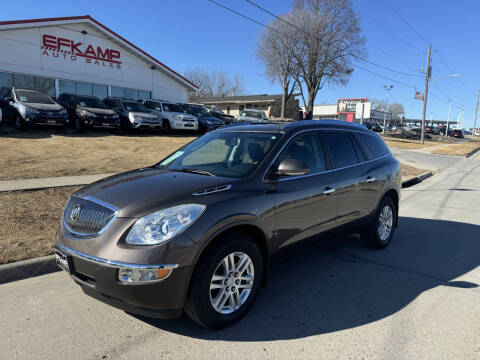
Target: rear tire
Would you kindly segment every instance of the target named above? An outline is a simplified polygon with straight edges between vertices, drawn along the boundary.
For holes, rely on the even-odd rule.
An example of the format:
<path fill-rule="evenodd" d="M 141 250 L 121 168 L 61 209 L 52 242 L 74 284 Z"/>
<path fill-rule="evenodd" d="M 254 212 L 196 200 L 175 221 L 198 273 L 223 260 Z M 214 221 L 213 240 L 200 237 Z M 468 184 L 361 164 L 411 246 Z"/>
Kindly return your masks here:
<path fill-rule="evenodd" d="M 80 118 L 76 118 L 74 121 L 73 126 L 76 133 L 80 133 L 82 130 L 83 129 L 82 124 Z"/>
<path fill-rule="evenodd" d="M 374 219 L 371 223 L 361 234 L 362 239 L 369 248 L 382 249 L 389 245 L 393 237 L 397 221 L 397 207 L 392 198 L 385 196 L 380 202 L 375 215 Z"/>
<path fill-rule="evenodd" d="M 185 311 L 191 319 L 206 328 L 215 329 L 220 329 L 230 325 L 241 319 L 248 311 L 253 304 L 263 280 L 264 264 L 260 250 L 253 240 L 244 234 L 232 233 L 227 235 L 204 254 L 195 268 L 185 306 Z"/>

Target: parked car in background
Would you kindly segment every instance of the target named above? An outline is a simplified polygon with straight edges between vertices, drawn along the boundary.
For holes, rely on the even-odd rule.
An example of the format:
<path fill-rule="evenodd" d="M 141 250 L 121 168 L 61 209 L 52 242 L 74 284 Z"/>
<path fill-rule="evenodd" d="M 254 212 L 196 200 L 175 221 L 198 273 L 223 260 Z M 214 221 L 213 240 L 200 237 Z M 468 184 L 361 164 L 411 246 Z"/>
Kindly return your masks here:
<path fill-rule="evenodd" d="M 448 135 L 449 136 L 456 138 L 464 138 L 464 136 L 462 130 L 458 129 L 452 129 L 454 130 L 449 130 Z"/>
<path fill-rule="evenodd" d="M 264 111 L 256 109 L 245 109 L 239 112 L 241 113 L 234 119 L 239 122 L 264 122 L 268 121 L 268 117 L 266 116 Z"/>
<path fill-rule="evenodd" d="M 58 97 L 57 102 L 63 106 L 67 110 L 69 117 L 69 124 L 77 131 L 87 128 L 99 127 L 112 128 L 120 128 L 120 120 L 119 115 L 102 101 L 96 97 L 91 96 L 63 93 Z"/>
<path fill-rule="evenodd" d="M 115 111 L 120 116 L 120 129 L 124 132 L 130 132 L 136 129 L 147 129 L 160 130 L 162 127 L 161 119 L 149 109 L 139 102 L 132 100 L 111 97 L 103 100 L 105 104 Z"/>
<path fill-rule="evenodd" d="M 36 90 L 20 89 L 13 87 L 3 87 L 1 94 L 4 104 L 8 110 L 6 112 L 14 122 L 16 129 L 21 130 L 29 126 L 40 124 L 45 125 L 65 125 L 68 118 L 68 113 L 62 106 L 54 101 L 51 97 L 44 93 Z"/>
<path fill-rule="evenodd" d="M 440 128 L 431 126 L 425 126 L 424 129 L 424 131 L 426 134 L 439 135 L 441 134 Z"/>
<path fill-rule="evenodd" d="M 472 135 L 473 134 L 472 131 L 467 130 L 463 129 L 462 128 L 463 135 Z"/>
<path fill-rule="evenodd" d="M 373 248 L 385 248 L 391 241 L 397 226 L 401 181 L 400 165 L 381 138 L 360 126 L 335 121 L 303 121 L 286 124 L 261 124 L 226 127 L 207 134 L 174 152 L 156 165 L 112 176 L 82 188 L 72 195 L 65 206 L 55 241 L 55 260 L 89 296 L 129 312 L 152 317 L 175 318 L 185 312 L 195 321 L 204 327 L 218 329 L 236 322 L 248 312 L 266 279 L 266 271 L 273 255 L 282 247 L 319 234 L 345 232 L 359 232 L 367 245 Z M 310 276 L 298 273 L 297 277 Z"/>
<path fill-rule="evenodd" d="M 214 116 L 211 112 L 200 106 L 185 104 L 179 104 L 186 112 L 196 117 L 198 121 L 198 128 L 200 132 L 207 132 L 215 129 L 225 125 L 225 121 Z"/>
<path fill-rule="evenodd" d="M 214 117 L 222 119 L 226 124 L 230 124 L 234 122 L 235 122 L 235 118 L 233 115 L 227 114 L 220 109 L 219 107 L 211 105 L 191 104 L 188 105 L 199 105 L 205 107 Z"/>
<path fill-rule="evenodd" d="M 169 133 L 173 129 L 177 130 L 181 130 L 198 131 L 198 123 L 197 119 L 193 116 L 185 112 L 185 111 L 180 105 L 172 103 L 166 101 L 148 100 L 144 100 L 143 103 L 146 107 L 157 113 L 162 123 L 162 128 L 165 133 Z"/>

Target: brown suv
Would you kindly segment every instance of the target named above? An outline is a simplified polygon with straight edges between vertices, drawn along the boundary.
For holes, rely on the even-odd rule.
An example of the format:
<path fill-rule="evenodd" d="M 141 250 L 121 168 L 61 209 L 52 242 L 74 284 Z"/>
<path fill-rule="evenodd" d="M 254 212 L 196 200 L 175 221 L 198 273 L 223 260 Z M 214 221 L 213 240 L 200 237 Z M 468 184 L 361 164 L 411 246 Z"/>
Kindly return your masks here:
<path fill-rule="evenodd" d="M 194 320 L 205 327 L 220 328 L 237 321 L 248 311 L 264 282 L 270 259 L 277 249 L 303 239 L 334 230 L 360 231 L 367 244 L 375 248 L 384 248 L 391 240 L 396 226 L 401 183 L 400 166 L 380 137 L 363 127 L 338 121 L 303 121 L 290 124 L 266 124 L 231 126 L 208 133 L 173 153 L 156 165 L 116 175 L 87 186 L 72 195 L 65 208 L 57 234 L 55 250 L 57 262 L 88 295 L 127 311 L 153 317 L 175 318 L 185 311 Z"/>

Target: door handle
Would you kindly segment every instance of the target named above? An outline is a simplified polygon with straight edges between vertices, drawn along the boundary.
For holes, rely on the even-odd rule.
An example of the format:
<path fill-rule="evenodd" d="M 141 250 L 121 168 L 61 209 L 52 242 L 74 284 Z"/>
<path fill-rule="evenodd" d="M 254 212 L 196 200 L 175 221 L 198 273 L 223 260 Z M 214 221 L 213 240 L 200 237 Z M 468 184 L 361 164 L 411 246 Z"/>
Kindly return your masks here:
<path fill-rule="evenodd" d="M 327 195 L 332 193 L 337 189 L 328 187 L 324 189 L 323 194 L 327 194 Z"/>
<path fill-rule="evenodd" d="M 375 181 L 376 180 L 375 177 L 368 176 L 366 180 L 367 183 L 370 183 Z"/>

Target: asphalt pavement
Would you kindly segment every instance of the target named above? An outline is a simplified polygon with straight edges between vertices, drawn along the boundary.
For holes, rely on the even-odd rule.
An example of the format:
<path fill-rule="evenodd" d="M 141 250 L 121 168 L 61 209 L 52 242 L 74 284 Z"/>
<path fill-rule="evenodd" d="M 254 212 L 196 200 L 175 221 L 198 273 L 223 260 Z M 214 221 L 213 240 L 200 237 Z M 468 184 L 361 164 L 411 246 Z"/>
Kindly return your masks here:
<path fill-rule="evenodd" d="M 356 236 L 340 239 L 314 239 L 290 248 L 279 255 L 272 266 L 268 285 L 260 293 L 259 298 L 247 317 L 232 327 L 219 331 L 204 330 L 185 317 L 178 320 L 155 320 L 130 315 L 89 298 L 62 272 L 0 285 L 0 359 L 217 359 L 480 359 L 480 158 L 480 152 L 469 158 L 457 157 L 455 162 L 438 169 L 436 175 L 415 186 L 403 190 L 399 225 L 392 244 L 385 250 L 375 251 L 364 248 Z"/>

